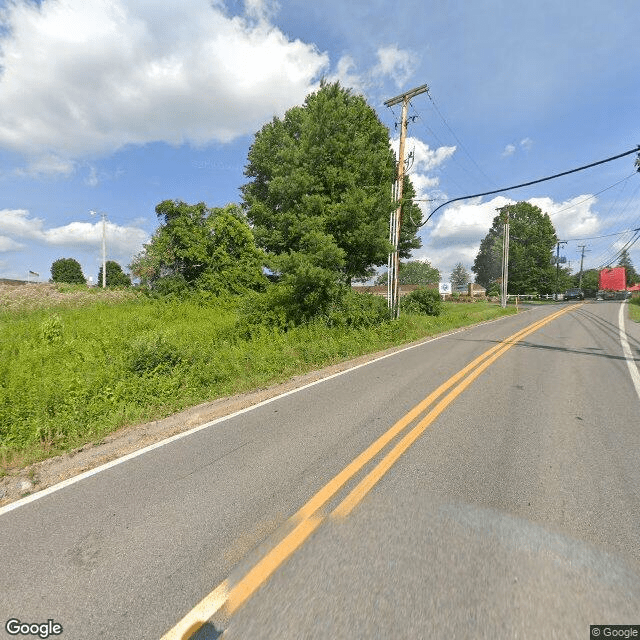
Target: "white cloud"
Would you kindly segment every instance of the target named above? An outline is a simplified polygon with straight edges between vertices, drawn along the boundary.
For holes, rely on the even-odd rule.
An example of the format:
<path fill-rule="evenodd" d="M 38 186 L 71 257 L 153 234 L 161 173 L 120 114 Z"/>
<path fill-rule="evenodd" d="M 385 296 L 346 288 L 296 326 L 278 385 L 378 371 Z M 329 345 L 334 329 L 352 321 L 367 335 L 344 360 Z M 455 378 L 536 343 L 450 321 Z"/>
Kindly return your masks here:
<path fill-rule="evenodd" d="M 527 151 L 528 151 L 532 148 L 533 144 L 533 140 L 531 138 L 527 137 L 523 139 L 522 139 L 520 143 L 520 146 Z"/>
<path fill-rule="evenodd" d="M 353 58 L 346 54 L 339 59 L 336 70 L 329 78 L 330 82 L 340 81 L 341 86 L 353 89 L 355 92 L 363 93 L 368 85 L 367 79 L 357 73 L 357 66 Z"/>
<path fill-rule="evenodd" d="M 30 217 L 29 211 L 23 209 L 11 210 L 5 209 L 0 211 L 0 233 L 4 233 L 24 239 L 37 239 L 42 238 L 44 220 Z"/>
<path fill-rule="evenodd" d="M 25 247 L 25 244 L 19 243 L 8 237 L 0 236 L 0 252 L 6 252 L 15 251 L 21 249 Z"/>
<path fill-rule="evenodd" d="M 479 200 L 455 203 L 447 207 L 433 219 L 433 227 L 422 232 L 423 248 L 416 253 L 416 257 L 428 257 L 432 264 L 446 274 L 451 272 L 457 262 L 461 262 L 470 270 L 478 251 L 481 240 L 486 236 L 500 207 L 513 203 L 515 201 L 502 196 L 483 202 Z M 563 202 L 556 202 L 548 197 L 531 199 L 527 201 L 549 214 L 559 237 L 570 239 L 590 236 L 598 233 L 603 225 L 597 213 L 593 210 L 596 200 L 589 195 L 581 195 Z"/>
<path fill-rule="evenodd" d="M 393 79 L 397 88 L 403 87 L 415 71 L 417 59 L 415 54 L 411 51 L 399 49 L 397 45 L 391 45 L 378 48 L 377 53 L 378 62 L 371 72 L 374 77 L 386 76 L 394 78 Z"/>
<path fill-rule="evenodd" d="M 503 154 L 502 152 L 502 157 L 508 157 L 514 154 L 516 149 L 516 147 L 512 144 L 507 144 L 504 149 Z"/>
<path fill-rule="evenodd" d="M 501 155 L 503 157 L 509 157 L 515 154 L 518 148 L 528 151 L 532 148 L 533 144 L 533 140 L 529 137 L 525 137 L 520 141 L 518 145 L 514 144 L 507 144 L 504 149 Z"/>
<path fill-rule="evenodd" d="M 268 23 L 269 5 L 260 0 L 246 0 L 246 16 L 229 16 L 223 6 L 215 6 L 204 0 L 167 0 L 159 4 L 142 0 L 46 0 L 40 5 L 22 0 L 9 3 L 1 16 L 8 29 L 0 41 L 0 145 L 23 154 L 31 160 L 30 172 L 70 172 L 76 158 L 111 152 L 127 144 L 143 144 L 155 141 L 202 144 L 214 140 L 224 142 L 255 131 L 268 119 L 303 101 L 320 73 L 328 66 L 328 57 L 313 45 L 290 39 Z"/>
<path fill-rule="evenodd" d="M 27 210 L 1 210 L 0 215 L 0 233 L 8 235 L 5 239 L 20 245 L 8 236 L 28 240 L 35 241 L 48 246 L 61 246 L 73 248 L 100 248 L 102 241 L 102 222 L 73 222 L 66 225 L 46 229 L 42 219 L 31 217 Z M 107 221 L 106 226 L 106 242 L 109 255 L 127 261 L 142 248 L 142 244 L 148 241 L 149 237 L 148 233 L 142 229 L 134 226 L 123 226 Z M 11 250 L 25 247 L 22 245 Z"/>

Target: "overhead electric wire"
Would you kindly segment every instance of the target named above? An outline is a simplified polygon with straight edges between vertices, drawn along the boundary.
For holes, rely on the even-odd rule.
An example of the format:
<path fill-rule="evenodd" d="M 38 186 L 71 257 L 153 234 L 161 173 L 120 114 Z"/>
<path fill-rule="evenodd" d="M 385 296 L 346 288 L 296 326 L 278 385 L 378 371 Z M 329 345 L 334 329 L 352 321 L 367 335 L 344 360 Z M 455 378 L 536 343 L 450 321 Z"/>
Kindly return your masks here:
<path fill-rule="evenodd" d="M 571 209 L 583 203 L 593 199 L 599 195 L 630 179 L 637 172 L 634 172 L 625 178 L 605 188 L 578 202 L 558 210 L 548 216 L 552 217 L 560 213 Z"/>
<path fill-rule="evenodd" d="M 452 129 L 438 108 L 428 88 L 426 92 L 433 106 L 434 109 L 444 124 L 453 136 L 459 145 L 467 156 L 478 170 L 489 183 L 494 184 L 496 183 L 487 175 L 470 154 L 464 145 Z"/>
<path fill-rule="evenodd" d="M 508 187 L 487 192 L 464 196 L 452 199 L 440 205 L 434 209 L 420 226 L 423 226 L 438 210 L 447 205 L 458 201 L 491 195 L 520 188 L 537 184 L 568 175 L 590 168 L 615 160 L 640 151 L 640 145 L 633 149 L 609 158 L 592 163 L 567 171 L 524 183 Z"/>
<path fill-rule="evenodd" d="M 633 237 L 618 251 L 614 257 L 605 263 L 602 264 L 599 268 L 603 268 L 611 266 L 621 255 L 640 239 L 640 229 L 636 229 Z"/>

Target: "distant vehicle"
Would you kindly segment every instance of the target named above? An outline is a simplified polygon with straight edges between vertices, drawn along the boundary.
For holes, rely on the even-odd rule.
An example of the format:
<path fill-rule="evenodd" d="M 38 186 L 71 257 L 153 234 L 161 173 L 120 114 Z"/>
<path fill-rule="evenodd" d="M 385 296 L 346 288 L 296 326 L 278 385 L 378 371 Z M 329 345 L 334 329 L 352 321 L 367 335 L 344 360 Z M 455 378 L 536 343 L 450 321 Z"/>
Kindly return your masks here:
<path fill-rule="evenodd" d="M 564 300 L 573 300 L 571 299 L 580 300 L 584 300 L 584 294 L 582 290 L 577 288 L 573 288 L 568 290 L 564 294 Z"/>
<path fill-rule="evenodd" d="M 597 299 L 625 299 L 629 296 L 626 287 L 626 274 L 624 266 L 611 268 L 602 269 L 599 274 L 599 290 L 597 294 Z"/>

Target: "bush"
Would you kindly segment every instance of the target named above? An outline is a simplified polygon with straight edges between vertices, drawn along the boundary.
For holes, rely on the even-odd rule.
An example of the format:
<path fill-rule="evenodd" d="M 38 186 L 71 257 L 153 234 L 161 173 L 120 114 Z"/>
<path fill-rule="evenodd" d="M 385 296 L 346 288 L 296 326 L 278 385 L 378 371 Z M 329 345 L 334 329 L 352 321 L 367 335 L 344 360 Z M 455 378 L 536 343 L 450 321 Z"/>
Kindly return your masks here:
<path fill-rule="evenodd" d="M 637 297 L 632 297 L 629 301 L 630 304 L 632 304 L 640 306 L 640 296 L 635 296 Z"/>
<path fill-rule="evenodd" d="M 328 327 L 338 327 L 342 326 L 351 328 L 372 327 L 383 323 L 389 320 L 390 316 L 386 300 L 381 297 L 366 293 L 359 293 L 348 291 L 330 307 L 326 315 L 321 318 Z"/>
<path fill-rule="evenodd" d="M 422 314 L 432 316 L 439 316 L 442 310 L 443 304 L 439 292 L 434 289 L 420 288 L 415 290 L 400 300 L 401 310 L 407 313 L 411 313 Z"/>

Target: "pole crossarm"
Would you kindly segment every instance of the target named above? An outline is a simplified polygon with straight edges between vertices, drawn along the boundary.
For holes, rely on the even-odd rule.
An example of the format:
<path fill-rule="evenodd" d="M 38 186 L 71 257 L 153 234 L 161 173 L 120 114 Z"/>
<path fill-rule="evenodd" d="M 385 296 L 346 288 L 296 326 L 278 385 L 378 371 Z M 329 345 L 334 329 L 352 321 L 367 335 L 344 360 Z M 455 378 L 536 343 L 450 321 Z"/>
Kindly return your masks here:
<path fill-rule="evenodd" d="M 428 84 L 427 86 L 426 84 L 419 87 L 413 89 L 390 99 L 384 102 L 384 106 L 390 107 L 400 103 L 406 100 L 407 101 L 416 96 L 429 90 Z"/>

